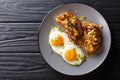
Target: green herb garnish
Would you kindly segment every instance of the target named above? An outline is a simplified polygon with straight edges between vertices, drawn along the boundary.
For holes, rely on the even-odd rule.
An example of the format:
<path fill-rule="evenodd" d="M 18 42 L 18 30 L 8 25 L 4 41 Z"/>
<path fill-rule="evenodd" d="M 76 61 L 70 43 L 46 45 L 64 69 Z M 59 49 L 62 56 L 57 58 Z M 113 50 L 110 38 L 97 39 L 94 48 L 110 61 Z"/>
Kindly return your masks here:
<path fill-rule="evenodd" d="M 84 57 L 81 57 L 81 60 L 84 60 Z"/>
<path fill-rule="evenodd" d="M 94 35 L 95 33 L 96 32 L 91 32 L 91 35 Z"/>
<path fill-rule="evenodd" d="M 48 40 L 48 44 L 50 47 L 50 52 L 52 55 L 52 49 L 49 41 Z"/>
<path fill-rule="evenodd" d="M 50 54 L 52 54 L 52 48 L 50 51 Z"/>
<path fill-rule="evenodd" d="M 76 62 L 77 61 L 80 59 L 76 58 Z"/>
<path fill-rule="evenodd" d="M 48 40 L 48 44 L 50 47 L 50 42 Z"/>
<path fill-rule="evenodd" d="M 62 56 L 62 52 L 60 52 L 60 56 Z"/>
<path fill-rule="evenodd" d="M 78 18 L 82 21 L 86 20 L 85 19 L 85 16 L 81 16 Z"/>
<path fill-rule="evenodd" d="M 52 29 L 56 27 L 55 26 L 51 26 Z"/>
<path fill-rule="evenodd" d="M 79 35 L 78 34 L 77 30 L 74 28 L 73 27 L 74 35 L 75 36 Z"/>
<path fill-rule="evenodd" d="M 76 55 L 78 56 L 76 57 L 81 58 L 81 55 L 79 54 Z"/>
<path fill-rule="evenodd" d="M 75 48 L 72 49 L 75 50 Z"/>
<path fill-rule="evenodd" d="M 50 34 L 50 31 L 48 31 L 48 34 Z"/>
<path fill-rule="evenodd" d="M 56 39 L 55 40 L 58 44 L 58 39 Z"/>
<path fill-rule="evenodd" d="M 63 42 L 61 46 L 62 46 L 63 49 L 64 47 L 64 43 Z"/>
<path fill-rule="evenodd" d="M 59 27 L 61 26 L 57 26 L 56 24 L 56 26 L 58 29 L 58 31 L 63 32 L 63 30 Z"/>

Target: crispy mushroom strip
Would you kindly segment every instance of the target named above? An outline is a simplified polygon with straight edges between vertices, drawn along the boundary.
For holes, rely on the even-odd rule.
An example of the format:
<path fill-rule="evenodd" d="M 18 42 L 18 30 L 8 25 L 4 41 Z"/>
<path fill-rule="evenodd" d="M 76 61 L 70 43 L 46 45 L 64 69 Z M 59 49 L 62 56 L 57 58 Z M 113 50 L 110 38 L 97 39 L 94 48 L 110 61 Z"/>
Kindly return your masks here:
<path fill-rule="evenodd" d="M 56 22 L 62 26 L 63 28 L 63 29 L 68 36 L 71 42 L 72 42 L 77 45 L 81 47 L 83 43 L 82 37 L 83 37 L 82 25 L 78 18 L 68 11 L 68 12 L 63 13 L 58 16 L 57 15 Z"/>
<path fill-rule="evenodd" d="M 82 25 L 84 33 L 84 46 L 83 46 L 85 51 L 90 54 L 94 54 L 98 49 L 101 45 L 101 35 L 100 31 L 98 27 L 99 26 L 93 23 L 90 23 L 85 21 L 81 23 L 83 24 Z"/>

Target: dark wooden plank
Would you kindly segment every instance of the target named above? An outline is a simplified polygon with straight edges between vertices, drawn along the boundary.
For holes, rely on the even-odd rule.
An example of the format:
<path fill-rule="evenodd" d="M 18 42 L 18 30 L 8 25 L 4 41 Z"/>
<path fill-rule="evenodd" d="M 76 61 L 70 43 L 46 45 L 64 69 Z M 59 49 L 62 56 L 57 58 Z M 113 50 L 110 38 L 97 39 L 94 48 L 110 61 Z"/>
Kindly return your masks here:
<path fill-rule="evenodd" d="M 17 80 L 31 79 L 38 80 L 46 80 L 50 79 L 61 80 L 71 79 L 70 80 L 78 79 L 77 80 L 81 79 L 90 80 L 90 79 L 92 80 L 96 79 L 94 80 L 99 80 L 110 79 L 108 80 L 120 79 L 119 75 L 120 73 L 120 69 L 118 65 L 120 65 L 120 57 L 119 59 L 120 55 L 120 54 L 112 54 L 118 51 L 116 48 L 112 47 L 112 48 L 106 60 L 105 61 L 99 68 L 92 72 L 88 74 L 81 76 L 71 77 L 73 76 L 67 76 L 59 73 L 55 71 L 46 64 L 42 57 L 39 53 L 8 53 L 0 54 L 0 78 L 4 79 Z M 113 58 L 114 57 L 116 58 Z"/>
<path fill-rule="evenodd" d="M 112 37 L 112 44 L 111 49 L 107 58 L 103 64 L 97 69 L 91 73 L 90 73 L 86 75 L 73 77 L 71 76 L 67 76 L 59 73 L 54 70 L 49 66 L 47 64 L 42 57 L 43 56 L 39 53 L 38 46 L 38 39 L 37 39 L 39 23 L 3 23 L 1 24 L 0 25 L 0 43 L 1 41 L 0 48 L 0 78 L 4 79 L 19 80 L 29 79 L 40 80 L 46 80 L 50 79 L 57 80 L 64 80 L 68 79 L 73 80 L 80 80 L 78 79 L 87 80 L 101 80 L 105 79 L 108 80 L 113 80 L 117 78 L 119 80 L 120 78 L 119 76 L 120 72 L 120 67 L 119 69 L 120 61 L 120 53 L 119 55 L 120 48 L 119 50 L 120 42 L 119 44 L 120 38 L 120 31 L 119 33 L 120 27 L 120 23 L 109 23 L 110 28 Z M 6 42 L 6 38 L 1 38 L 1 36 L 6 36 L 7 38 L 7 42 L 9 43 L 3 43 L 2 45 L 2 42 Z M 5 45 L 9 46 L 7 47 L 2 47 Z M 33 44 L 31 44 L 31 41 L 33 41 Z M 27 38 L 27 37 L 31 37 L 32 38 Z M 24 32 L 23 33 L 23 34 L 20 33 Z M 13 42 L 11 41 L 12 39 L 13 41 Z M 34 48 L 32 47 L 33 45 L 34 47 Z M 9 36 L 11 35 L 12 37 Z M 26 41 L 25 43 L 23 42 Z M 14 42 L 14 46 L 13 44 Z M 22 44 L 23 46 L 21 46 Z M 23 48 L 24 47 L 24 50 Z"/>
<path fill-rule="evenodd" d="M 0 80 L 31 80 L 29 79 L 36 80 L 69 80 L 105 80 L 120 80 L 120 75 L 119 77 L 120 71 L 120 57 L 120 53 L 119 55 L 120 49 L 120 42 L 119 44 L 120 38 L 120 26 L 120 15 L 119 17 L 120 11 L 120 1 L 118 0 L 76 0 L 26 0 L 0 0 Z M 39 53 L 38 42 L 38 32 L 40 23 L 36 23 L 37 22 L 41 22 L 44 16 L 52 9 L 57 6 L 61 4 L 66 4 L 68 3 L 82 3 L 87 4 L 97 9 L 105 18 L 109 23 L 110 28 L 112 37 L 112 44 L 111 49 L 107 58 L 103 64 L 97 69 L 91 73 L 86 75 L 73 77 L 71 76 L 67 76 L 59 73 L 54 70 L 49 66 L 47 64 L 42 57 L 43 56 Z M 22 23 L 20 22 L 24 22 L 24 23 Z M 25 23 L 25 22 L 29 22 L 27 23 Z M 33 22 L 35 23 L 31 23 L 32 22 Z"/>
<path fill-rule="evenodd" d="M 13 52 L 11 53 L 20 52 L 39 52 L 38 41 L 38 34 L 40 23 L 1 23 L 0 26 L 0 52 L 3 52 L 1 53 L 6 52 L 4 53 L 9 52 Z M 119 37 L 120 33 L 118 30 L 120 30 L 120 26 L 119 28 L 120 24 L 119 23 L 115 24 L 111 23 L 109 24 L 112 35 L 113 39 L 112 37 L 113 43 L 115 40 L 115 43 L 114 44 L 118 46 L 118 49 L 120 44 L 120 42 L 119 44 L 120 36 Z"/>
<path fill-rule="evenodd" d="M 0 27 L 0 52 L 15 52 L 13 53 L 18 52 L 25 52 L 23 53 L 28 52 L 39 52 L 38 45 L 38 32 L 40 24 L 41 23 L 28 23 L 30 24 L 26 23 L 18 23 L 20 24 L 16 23 L 4 23 L 2 24 L 1 22 Z"/>
<path fill-rule="evenodd" d="M 1 2 L 0 0 L 1 5 L 0 3 L 0 15 L 3 15 L 0 17 L 0 21 L 3 21 L 1 22 L 6 21 L 42 21 L 43 17 L 52 9 L 57 6 L 64 3 L 76 2 L 78 1 L 68 0 L 70 1 L 65 0 L 61 1 L 57 0 L 16 0 L 18 1 L 14 0 L 2 0 Z M 82 0 L 81 3 L 82 1 L 85 2 L 89 2 L 86 0 L 87 1 Z"/>
<path fill-rule="evenodd" d="M 50 75 L 48 74 L 52 75 L 52 72 L 51 71 L 55 72 L 51 69 L 50 69 L 43 60 L 43 58 L 42 58 L 40 53 L 3 53 L 1 54 L 0 55 L 0 78 L 12 78 L 10 77 L 15 78 L 21 77 L 24 78 L 30 78 L 41 77 L 41 78 L 46 76 L 42 76 L 44 75 Z M 47 73 L 48 72 L 50 73 Z"/>
<path fill-rule="evenodd" d="M 99 0 L 101 1 L 97 1 L 93 6 L 95 8 L 103 15 L 108 22 L 120 22 L 120 15 L 119 17 L 120 11 L 120 0 Z"/>
<path fill-rule="evenodd" d="M 57 6 L 62 4 L 75 3 L 82 3 L 87 4 L 95 8 L 103 14 L 103 16 L 108 20 L 106 21 L 113 22 L 120 22 L 120 16 L 119 18 L 120 10 L 120 1 L 116 0 L 112 0 L 108 1 L 103 0 L 97 1 L 99 0 L 76 0 L 78 1 L 74 0 L 0 0 L 0 22 L 13 22 L 11 21 L 17 22 L 21 21 L 22 22 L 34 21 L 32 22 L 38 21 L 36 22 L 42 21 L 43 17 L 52 9 Z"/>

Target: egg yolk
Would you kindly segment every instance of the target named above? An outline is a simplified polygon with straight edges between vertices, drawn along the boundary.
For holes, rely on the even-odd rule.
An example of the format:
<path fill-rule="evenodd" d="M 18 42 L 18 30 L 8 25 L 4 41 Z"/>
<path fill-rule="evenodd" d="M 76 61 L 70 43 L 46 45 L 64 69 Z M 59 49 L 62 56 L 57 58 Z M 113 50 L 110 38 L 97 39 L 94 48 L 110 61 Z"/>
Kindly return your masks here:
<path fill-rule="evenodd" d="M 63 43 L 63 37 L 59 35 L 58 35 L 54 38 L 56 39 L 51 39 L 51 41 L 52 45 L 57 46 L 61 46 Z"/>
<path fill-rule="evenodd" d="M 73 49 L 67 51 L 66 52 L 64 56 L 67 61 L 74 61 L 76 59 L 77 55 L 75 50 Z"/>

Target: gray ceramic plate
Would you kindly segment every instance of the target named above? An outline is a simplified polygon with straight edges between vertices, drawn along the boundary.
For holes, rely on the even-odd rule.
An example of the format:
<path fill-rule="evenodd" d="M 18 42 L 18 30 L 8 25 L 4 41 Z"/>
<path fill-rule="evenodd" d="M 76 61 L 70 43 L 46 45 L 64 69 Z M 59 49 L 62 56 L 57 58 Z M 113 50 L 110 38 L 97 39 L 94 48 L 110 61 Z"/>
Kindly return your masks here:
<path fill-rule="evenodd" d="M 86 74 L 94 70 L 103 63 L 103 62 L 107 56 L 110 48 L 111 42 L 111 37 L 109 28 L 107 23 L 101 14 L 97 11 L 91 7 L 88 6 L 83 4 L 65 4 L 67 5 L 63 5 L 56 7 L 58 8 L 55 8 L 47 14 L 47 15 L 44 19 L 41 25 L 39 33 L 39 44 L 41 53 L 45 60 L 52 68 L 61 73 L 68 75 L 81 75 Z M 50 30 L 52 25 L 57 25 L 57 23 L 55 21 L 55 17 L 63 12 L 68 11 L 68 10 L 72 12 L 74 15 L 77 10 L 78 13 L 77 14 L 81 16 L 85 16 L 95 23 L 97 24 L 101 24 L 103 26 L 101 30 L 102 34 L 102 45 L 98 52 L 97 51 L 97 55 L 94 57 L 92 57 L 83 62 L 80 66 L 77 67 L 71 66 L 65 62 L 64 62 L 62 58 L 55 53 L 51 54 L 50 53 L 50 48 L 48 44 L 48 33 Z"/>

